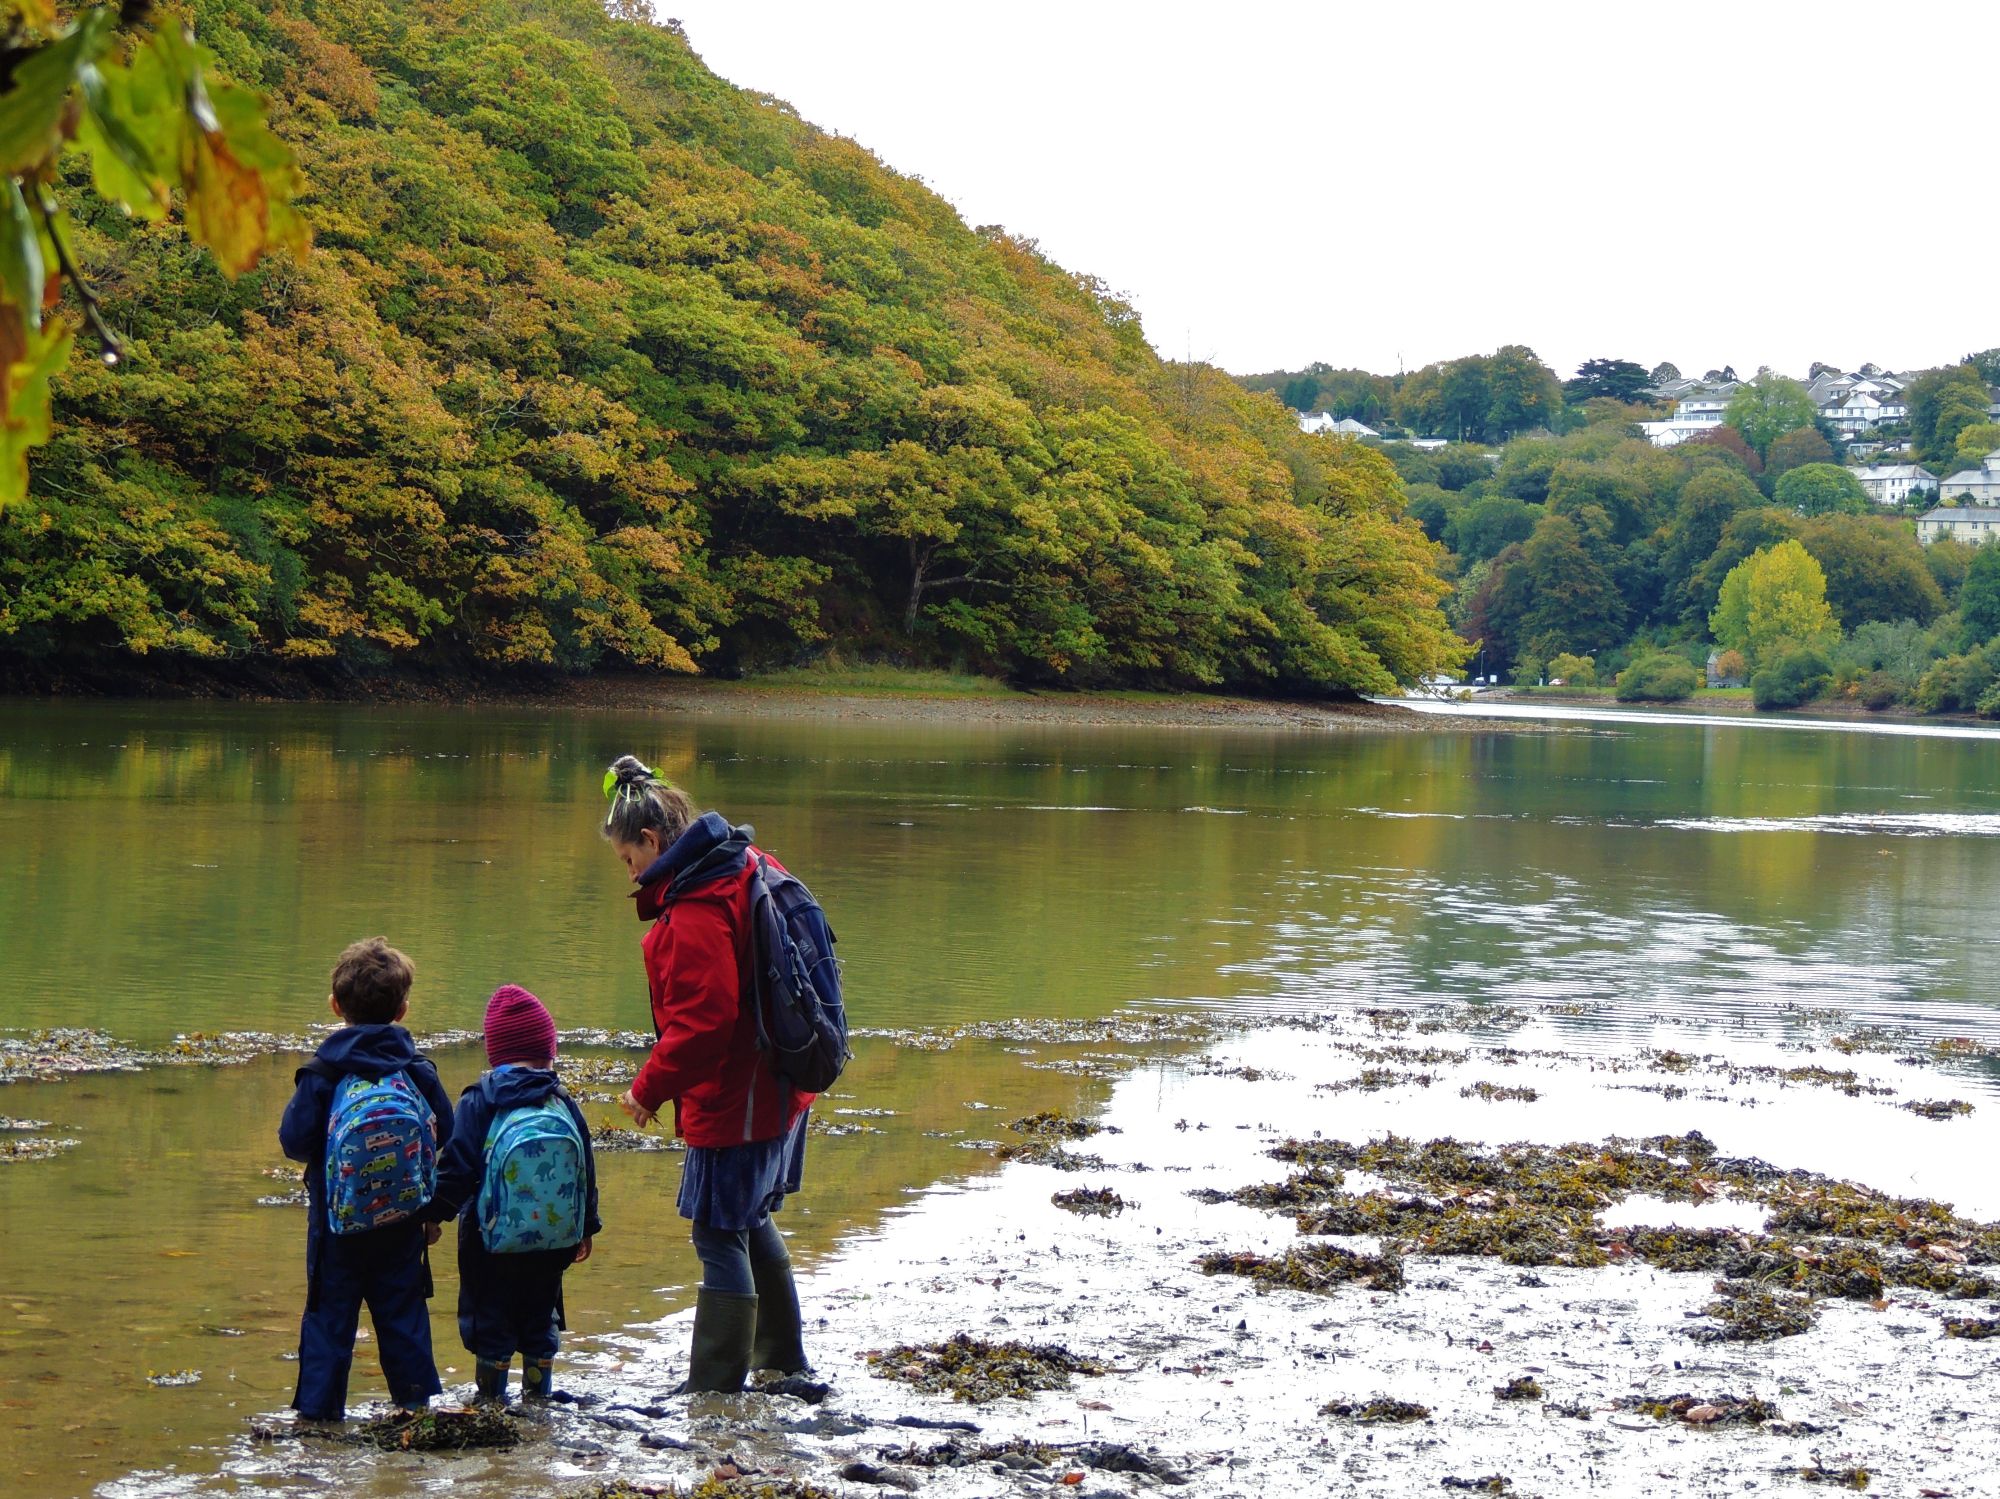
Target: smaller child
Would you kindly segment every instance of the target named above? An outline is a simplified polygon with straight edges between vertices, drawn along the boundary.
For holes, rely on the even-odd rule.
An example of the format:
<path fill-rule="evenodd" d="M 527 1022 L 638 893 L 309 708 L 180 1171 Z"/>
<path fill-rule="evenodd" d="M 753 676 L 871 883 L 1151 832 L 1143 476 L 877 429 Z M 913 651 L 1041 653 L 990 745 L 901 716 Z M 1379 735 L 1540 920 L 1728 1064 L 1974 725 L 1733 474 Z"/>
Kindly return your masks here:
<path fill-rule="evenodd" d="M 294 1408 L 306 1419 L 343 1420 L 360 1308 L 368 1305 L 391 1398 L 403 1410 L 420 1410 L 442 1389 L 433 1359 L 428 1304 L 432 1290 L 425 1251 L 438 1232 L 421 1217 L 430 1195 L 437 1151 L 452 1135 L 450 1105 L 431 1063 L 420 1055 L 403 1025 L 414 969 L 406 956 L 378 936 L 351 944 L 339 957 L 332 973 L 329 1006 L 343 1023 L 296 1074 L 295 1089 L 278 1129 L 286 1158 L 304 1163 L 309 1202 L 306 1305 L 302 1318 Z"/>
<path fill-rule="evenodd" d="M 552 1071 L 557 1048 L 555 1023 L 540 999 L 511 983 L 495 990 L 485 1011 L 484 1036 L 490 1071 L 461 1094 L 450 1146 L 440 1160 L 436 1195 L 426 1215 L 437 1221 L 463 1213 L 458 1226 L 460 1336 L 475 1360 L 478 1398 L 505 1401 L 511 1357 L 521 1353 L 523 1396 L 545 1400 L 553 1394 L 553 1365 L 563 1321 L 561 1285 L 567 1266 L 587 1260 L 601 1225 L 589 1130 L 581 1112 Z"/>

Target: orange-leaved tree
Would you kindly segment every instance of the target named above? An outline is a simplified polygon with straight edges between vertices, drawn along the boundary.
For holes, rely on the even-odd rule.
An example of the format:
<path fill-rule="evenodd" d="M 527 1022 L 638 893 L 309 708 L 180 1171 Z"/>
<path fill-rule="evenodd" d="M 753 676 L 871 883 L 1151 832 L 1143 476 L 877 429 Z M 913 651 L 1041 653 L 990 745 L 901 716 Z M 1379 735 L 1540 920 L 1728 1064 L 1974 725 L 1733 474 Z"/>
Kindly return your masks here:
<path fill-rule="evenodd" d="M 216 76 L 188 28 L 172 19 L 153 27 L 149 0 L 88 7 L 64 19 L 55 0 L 0 0 L 0 509 L 26 494 L 28 452 L 50 437 L 50 380 L 67 362 L 75 329 L 57 313 L 66 282 L 106 364 L 118 362 L 121 345 L 78 261 L 62 197 L 64 156 L 87 156 L 91 188 L 132 215 L 155 220 L 170 212 L 177 194 L 188 233 L 232 276 L 251 268 L 274 245 L 304 249 L 307 230 L 291 206 L 300 181 L 290 152 L 268 128 L 261 98 Z"/>

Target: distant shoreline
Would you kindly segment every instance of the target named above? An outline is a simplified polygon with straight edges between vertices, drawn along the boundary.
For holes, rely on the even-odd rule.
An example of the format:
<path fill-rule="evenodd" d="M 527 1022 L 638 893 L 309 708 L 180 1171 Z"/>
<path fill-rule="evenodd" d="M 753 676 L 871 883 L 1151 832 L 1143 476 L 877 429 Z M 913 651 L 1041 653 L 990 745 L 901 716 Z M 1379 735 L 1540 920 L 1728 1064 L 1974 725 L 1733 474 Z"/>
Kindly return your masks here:
<path fill-rule="evenodd" d="M 195 666 L 156 674 L 137 669 L 110 676 L 67 676 L 21 663 L 0 663 L 0 695 L 51 701 L 186 701 L 502 708 L 529 708 L 857 721 L 1131 726 L 1171 728 L 1287 728 L 1342 732 L 1523 732 L 1519 723 L 1465 718 L 1439 720 L 1393 704 L 1357 698 L 1265 698 L 1192 692 L 1024 690 L 990 678 L 884 668 L 822 673 L 801 671 L 737 681 L 640 673 L 611 673 L 574 677 L 451 677 L 397 673 L 336 679 L 307 674 L 214 672 Z"/>

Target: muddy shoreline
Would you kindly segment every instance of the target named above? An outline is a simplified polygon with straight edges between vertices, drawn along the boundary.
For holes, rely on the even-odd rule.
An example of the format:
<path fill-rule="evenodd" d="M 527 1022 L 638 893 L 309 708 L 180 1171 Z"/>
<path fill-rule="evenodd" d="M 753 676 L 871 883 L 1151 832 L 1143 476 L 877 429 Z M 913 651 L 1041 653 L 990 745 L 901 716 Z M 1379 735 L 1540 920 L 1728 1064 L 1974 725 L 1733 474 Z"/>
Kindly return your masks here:
<path fill-rule="evenodd" d="M 510 1419 L 503 1448 L 413 1453 L 307 1438 L 279 1413 L 251 1417 L 233 1442 L 106 1488 L 120 1499 L 361 1486 L 380 1493 L 445 1484 L 468 1495 L 1042 1494 L 1784 1493 L 1866 1477 L 1871 1493 L 1987 1494 L 1992 1409 L 2000 1388 L 2000 1224 L 1990 1187 L 1969 1216 L 1911 1186 L 1962 1178 L 1924 1156 L 1992 1141 L 2000 1036 L 1872 1030 L 1830 1010 L 1780 1016 L 1780 1033 L 1751 1042 L 1685 1029 L 1642 1043 L 1589 1031 L 1587 1006 L 1389 1009 L 1259 1021 L 1155 1015 L 871 1034 L 865 1044 L 933 1050 L 1001 1042 L 1029 1068 L 1108 1081 L 1108 1102 L 1089 1118 L 992 1115 L 971 1098 L 956 1144 L 1007 1163 L 995 1174 L 932 1187 L 801 1277 L 819 1393 L 674 1396 L 685 1358 L 685 1312 L 566 1342 L 561 1405 Z M 198 1045 L 183 1060 L 227 1060 L 240 1046 Z M 1950 1099 L 1973 1105 L 1923 1114 L 1907 1106 Z M 870 1112 L 836 1093 L 825 1113 Z M 1788 1119 L 1828 1120 L 1801 1140 Z M 364 1352 L 358 1395 L 376 1382 Z"/>
<path fill-rule="evenodd" d="M 1519 725 L 1504 721 L 1426 718 L 1399 706 L 1357 698 L 1267 698 L 1230 695 L 1027 690 L 995 685 L 991 692 L 957 692 L 728 681 L 644 674 L 610 674 L 587 677 L 506 677 L 390 675 L 329 678 L 283 675 L 152 677 L 141 673 L 72 677 L 17 665 L 0 673 L 0 695 L 27 700 L 173 700 L 378 706 L 420 706 L 656 713 L 697 717 L 744 716 L 780 719 L 1182 728 L 1283 728 L 1322 731 L 1523 732 Z"/>

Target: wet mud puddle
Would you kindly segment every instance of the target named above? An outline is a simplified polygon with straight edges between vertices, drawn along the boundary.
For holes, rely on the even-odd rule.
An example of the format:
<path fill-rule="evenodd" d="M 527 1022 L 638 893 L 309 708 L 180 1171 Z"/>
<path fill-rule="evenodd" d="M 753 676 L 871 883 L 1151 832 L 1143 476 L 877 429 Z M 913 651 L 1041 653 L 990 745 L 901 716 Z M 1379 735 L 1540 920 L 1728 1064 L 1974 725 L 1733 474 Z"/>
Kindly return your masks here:
<path fill-rule="evenodd" d="M 686 1313 L 569 1344 L 564 1404 L 508 1421 L 506 1445 L 424 1452 L 316 1439 L 275 1414 L 172 1473 L 136 1473 L 99 1490 L 110 1497 L 287 1492 L 522 1494 L 1097 1494 L 1741 1493 L 1846 1487 L 1907 1496 L 2000 1493 L 2000 1183 L 1988 1169 L 2000 1132 L 1989 1040 L 1860 1031 L 1827 1012 L 1793 1016 L 1789 1036 L 1711 1054 L 1689 1033 L 1607 1052 L 1570 1050 L 1561 1013 L 1374 1012 L 1195 1036 L 1135 1019 L 1093 1047 L 1028 1026 L 1012 1039 L 1029 1066 L 1109 1077 L 1107 1102 L 1092 1118 L 999 1114 L 968 1098 L 960 1145 L 1006 1158 L 998 1172 L 926 1191 L 843 1245 L 801 1281 L 816 1381 L 793 1394 L 675 1397 L 688 1343 Z M 952 1036 L 901 1036 L 909 1047 L 951 1046 Z"/>

